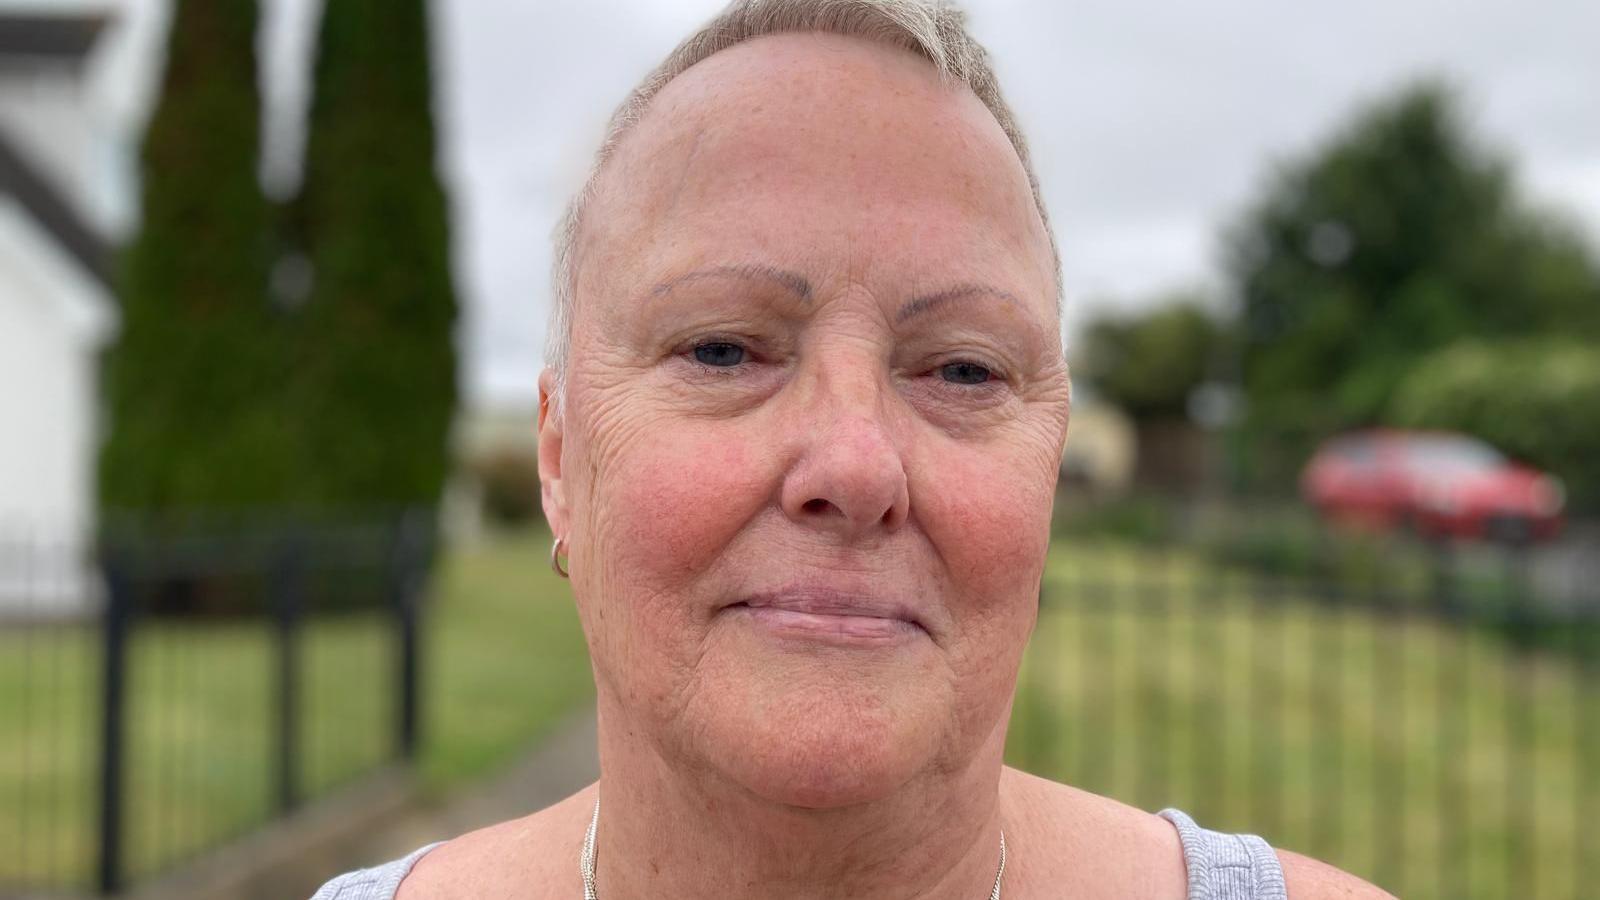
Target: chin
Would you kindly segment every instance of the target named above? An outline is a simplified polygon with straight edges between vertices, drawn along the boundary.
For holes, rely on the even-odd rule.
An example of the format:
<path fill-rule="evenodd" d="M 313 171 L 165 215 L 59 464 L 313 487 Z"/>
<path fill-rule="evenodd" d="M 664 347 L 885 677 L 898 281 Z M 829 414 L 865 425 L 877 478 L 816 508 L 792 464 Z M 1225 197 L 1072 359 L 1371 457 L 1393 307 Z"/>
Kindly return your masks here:
<path fill-rule="evenodd" d="M 698 723 L 679 723 L 695 729 L 696 754 L 733 782 L 769 802 L 807 809 L 830 809 L 871 802 L 888 797 L 926 770 L 938 756 L 950 698 L 906 683 L 877 686 L 854 677 L 848 666 L 835 666 L 811 679 L 792 672 L 775 679 L 748 678 L 745 690 L 722 693 L 714 704 L 696 711 L 703 717 Z"/>

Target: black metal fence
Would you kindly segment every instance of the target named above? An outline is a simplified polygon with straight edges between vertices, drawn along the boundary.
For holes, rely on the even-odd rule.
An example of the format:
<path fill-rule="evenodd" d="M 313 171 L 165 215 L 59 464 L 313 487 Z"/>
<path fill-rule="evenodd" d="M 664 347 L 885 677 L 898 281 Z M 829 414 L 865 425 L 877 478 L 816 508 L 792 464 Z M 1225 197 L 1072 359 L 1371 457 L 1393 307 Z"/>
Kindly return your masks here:
<path fill-rule="evenodd" d="M 0 897 L 12 891 L 113 892 L 169 869 L 395 759 L 411 757 L 418 740 L 418 622 L 423 580 L 433 551 L 432 519 L 421 512 L 359 522 L 146 522 L 110 531 L 93 551 L 69 541 L 46 542 L 26 533 L 0 534 L 0 849 Z"/>
<path fill-rule="evenodd" d="M 1039 627 L 1025 663 L 1010 744 L 1012 761 L 1024 768 L 1149 809 L 1177 805 L 1211 828 L 1260 833 L 1276 845 L 1328 860 L 1407 898 L 1580 898 L 1594 896 L 1594 872 L 1600 869 L 1600 554 L 1600 544 L 1580 533 L 1552 546 L 1424 543 L 1393 535 L 1340 535 L 1294 518 L 1234 511 L 1155 542 L 1071 529 L 1056 542 L 1044 587 Z"/>

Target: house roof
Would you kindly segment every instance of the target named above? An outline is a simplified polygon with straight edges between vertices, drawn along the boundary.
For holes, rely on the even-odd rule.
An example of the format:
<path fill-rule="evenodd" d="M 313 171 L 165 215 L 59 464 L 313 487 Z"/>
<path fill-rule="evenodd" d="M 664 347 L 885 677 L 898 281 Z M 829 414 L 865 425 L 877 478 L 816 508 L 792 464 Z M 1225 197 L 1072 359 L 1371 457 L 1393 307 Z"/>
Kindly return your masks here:
<path fill-rule="evenodd" d="M 90 51 L 110 17 L 99 13 L 42 13 L 0 12 L 0 57 L 48 58 L 71 62 L 81 61 Z"/>
<path fill-rule="evenodd" d="M 109 288 L 111 277 L 111 255 L 109 246 L 82 218 L 50 182 L 45 179 L 9 139 L 0 130 L 0 191 L 15 198 L 53 239 L 96 280 Z M 57 61 L 77 65 L 88 55 L 110 18 L 107 14 L 91 12 L 60 13 L 0 11 L 0 66 L 9 61 Z"/>
<path fill-rule="evenodd" d="M 50 183 L 37 172 L 6 138 L 4 134 L 0 132 L 0 192 L 13 196 L 54 240 L 98 282 L 107 287 L 111 287 L 112 271 L 110 246 L 90 228 Z"/>

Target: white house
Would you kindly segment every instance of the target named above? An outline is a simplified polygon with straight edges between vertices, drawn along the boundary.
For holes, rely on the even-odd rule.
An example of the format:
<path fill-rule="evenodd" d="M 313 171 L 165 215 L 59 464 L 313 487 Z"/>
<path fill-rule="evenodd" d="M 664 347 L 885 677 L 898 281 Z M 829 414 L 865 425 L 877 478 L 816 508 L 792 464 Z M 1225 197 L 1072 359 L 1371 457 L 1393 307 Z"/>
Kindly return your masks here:
<path fill-rule="evenodd" d="M 94 525 L 99 353 L 114 335 L 118 316 L 110 284 L 111 254 L 96 221 L 97 192 L 106 184 L 107 132 L 96 120 L 85 86 L 86 64 L 108 20 L 101 14 L 57 11 L 35 4 L 20 13 L 0 4 L 0 613 L 18 611 L 21 604 L 65 606 L 83 598 L 83 582 L 70 561 L 80 557 Z"/>

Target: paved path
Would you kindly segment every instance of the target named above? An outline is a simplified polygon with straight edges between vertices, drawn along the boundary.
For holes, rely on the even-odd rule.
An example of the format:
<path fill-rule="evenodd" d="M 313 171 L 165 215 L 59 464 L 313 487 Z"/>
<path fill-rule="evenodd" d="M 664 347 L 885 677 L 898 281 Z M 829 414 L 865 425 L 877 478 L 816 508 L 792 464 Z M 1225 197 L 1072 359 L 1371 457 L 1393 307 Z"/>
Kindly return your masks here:
<path fill-rule="evenodd" d="M 419 807 L 369 834 L 328 876 L 350 868 L 371 865 L 404 855 L 420 846 L 512 818 L 520 817 L 561 800 L 598 778 L 597 750 L 594 711 L 590 707 L 563 724 L 530 755 L 506 772 L 451 798 L 444 805 Z"/>
<path fill-rule="evenodd" d="M 595 718 L 592 706 L 567 719 L 528 756 L 500 774 L 433 804 L 418 800 L 411 775 L 400 768 L 380 773 L 349 793 L 277 823 L 183 871 L 142 887 L 122 900 L 291 900 L 309 897 L 322 882 L 342 872 L 376 864 L 405 855 L 420 846 L 523 815 L 561 800 L 598 778 Z"/>

